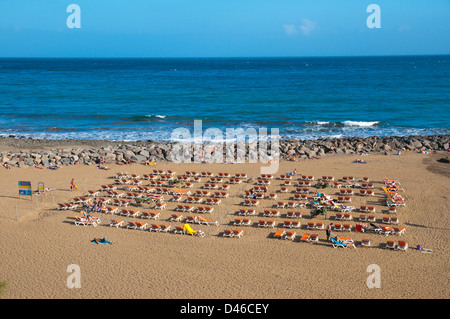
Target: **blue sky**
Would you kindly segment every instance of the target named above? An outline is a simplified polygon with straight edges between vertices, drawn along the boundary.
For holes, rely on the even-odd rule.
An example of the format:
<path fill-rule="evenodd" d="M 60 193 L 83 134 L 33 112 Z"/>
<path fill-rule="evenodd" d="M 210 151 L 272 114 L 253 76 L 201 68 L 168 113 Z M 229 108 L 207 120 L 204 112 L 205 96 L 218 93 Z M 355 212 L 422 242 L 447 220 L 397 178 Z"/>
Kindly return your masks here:
<path fill-rule="evenodd" d="M 322 56 L 450 54 L 450 0 L 375 0 L 371 1 L 353 0 L 184 0 L 1 0 L 0 5 L 0 57 L 195 57 Z M 65 9 L 73 3 L 81 7 L 81 29 L 69 29 L 65 23 L 69 14 Z M 368 29 L 366 19 L 371 14 L 366 12 L 367 6 L 373 3 L 381 7 L 381 29 Z"/>

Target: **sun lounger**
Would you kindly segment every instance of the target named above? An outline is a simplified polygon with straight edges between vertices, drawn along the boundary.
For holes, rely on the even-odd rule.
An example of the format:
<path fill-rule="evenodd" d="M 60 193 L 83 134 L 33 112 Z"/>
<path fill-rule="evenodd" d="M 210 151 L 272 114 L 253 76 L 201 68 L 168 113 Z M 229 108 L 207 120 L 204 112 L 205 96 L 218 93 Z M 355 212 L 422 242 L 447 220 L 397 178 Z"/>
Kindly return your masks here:
<path fill-rule="evenodd" d="M 145 222 L 135 222 L 136 228 L 137 229 L 143 230 L 146 229 L 148 224 Z"/>
<path fill-rule="evenodd" d="M 155 220 L 159 218 L 160 216 L 160 212 L 143 212 L 141 216 L 141 218 L 153 219 Z"/>
<path fill-rule="evenodd" d="M 389 234 L 393 234 L 393 228 L 384 226 L 381 226 L 379 229 L 375 230 L 377 233 L 386 235 L 387 237 Z"/>
<path fill-rule="evenodd" d="M 408 243 L 405 241 L 398 241 L 398 243 L 396 249 L 399 250 L 406 251 L 408 247 Z"/>
<path fill-rule="evenodd" d="M 232 229 L 225 229 L 223 235 L 223 237 L 232 237 L 234 236 L 233 233 Z"/>
<path fill-rule="evenodd" d="M 169 232 L 170 229 L 171 231 L 171 225 L 160 225 L 161 229 L 160 231 L 163 232 L 167 232 L 165 233 Z"/>
<path fill-rule="evenodd" d="M 186 234 L 194 236 L 204 237 L 205 235 L 205 233 L 203 231 L 199 230 L 197 231 L 193 230 L 189 224 L 186 224 L 183 226 Z"/>
<path fill-rule="evenodd" d="M 294 240 L 296 236 L 296 232 L 291 231 L 287 231 L 284 236 L 285 241 L 286 240 L 290 240 L 292 241 Z"/>
<path fill-rule="evenodd" d="M 75 216 L 75 225 L 77 226 L 81 225 L 85 226 L 92 225 L 95 227 L 97 226 L 97 222 L 93 220 L 85 218 L 86 217 Z"/>
<path fill-rule="evenodd" d="M 155 209 L 160 209 L 162 210 L 166 208 L 166 203 L 156 203 Z"/>
<path fill-rule="evenodd" d="M 349 224 L 343 224 L 342 229 L 344 231 L 350 231 L 352 230 L 352 226 Z"/>
<path fill-rule="evenodd" d="M 286 206 L 286 202 L 278 202 L 277 204 L 277 208 L 285 208 Z"/>
<path fill-rule="evenodd" d="M 308 234 L 303 234 L 301 238 L 300 237 L 300 241 L 305 242 L 310 242 L 311 240 L 311 236 Z"/>
<path fill-rule="evenodd" d="M 122 220 L 111 220 L 110 227 L 114 227 L 113 226 L 117 228 L 118 228 L 123 225 L 124 221 Z"/>
<path fill-rule="evenodd" d="M 120 210 L 116 207 L 114 207 L 106 206 L 106 208 L 105 213 L 109 213 L 113 214 L 118 212 Z"/>
<path fill-rule="evenodd" d="M 361 246 L 365 247 L 369 247 L 371 246 L 371 242 L 370 239 L 366 238 L 363 238 L 361 241 Z"/>
<path fill-rule="evenodd" d="M 399 227 L 394 227 L 392 233 L 396 235 L 402 236 L 405 232 L 405 228 Z"/>
<path fill-rule="evenodd" d="M 284 236 L 286 232 L 283 230 L 279 230 L 273 235 L 274 237 L 275 238 L 282 239 Z"/>
<path fill-rule="evenodd" d="M 160 232 L 162 230 L 160 225 L 156 224 L 151 224 L 150 228 L 149 229 L 150 232 Z"/>
<path fill-rule="evenodd" d="M 126 228 L 131 229 L 137 229 L 137 225 L 136 222 L 132 221 L 129 221 L 127 226 L 126 227 Z"/>
<path fill-rule="evenodd" d="M 175 226 L 173 230 L 173 233 L 176 234 L 186 234 L 186 232 L 183 226 Z"/>
<path fill-rule="evenodd" d="M 173 213 L 169 219 L 171 221 L 181 221 L 183 217 L 183 215 L 174 214 Z"/>
<path fill-rule="evenodd" d="M 219 226 L 219 222 L 215 220 L 208 220 L 204 218 L 201 216 L 197 216 L 198 220 L 199 225 L 200 224 L 206 225 L 210 226 L 208 225 L 214 225 Z"/>
<path fill-rule="evenodd" d="M 384 246 L 388 249 L 396 249 L 396 246 L 395 241 L 391 240 L 389 240 L 386 242 L 386 246 Z"/>

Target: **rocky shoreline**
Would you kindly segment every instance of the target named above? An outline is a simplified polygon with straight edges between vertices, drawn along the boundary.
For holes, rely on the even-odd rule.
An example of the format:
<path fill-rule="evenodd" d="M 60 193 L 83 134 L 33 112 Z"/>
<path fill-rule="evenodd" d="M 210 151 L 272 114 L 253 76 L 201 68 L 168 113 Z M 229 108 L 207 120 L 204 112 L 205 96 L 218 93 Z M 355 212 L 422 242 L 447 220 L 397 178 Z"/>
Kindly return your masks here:
<path fill-rule="evenodd" d="M 14 167 L 68 165 L 82 164 L 89 165 L 98 165 L 102 157 L 105 165 L 118 162 L 143 163 L 147 161 L 159 162 L 164 161 L 172 161 L 171 152 L 174 143 L 147 141 L 115 141 L 93 140 L 58 140 L 38 139 L 11 136 L 7 137 L 0 137 L 0 149 L 7 149 L 0 152 L 0 163 Z M 273 158 L 294 159 L 302 159 L 313 158 L 335 154 L 396 154 L 400 151 L 408 150 L 413 151 L 445 151 L 450 147 L 450 135 L 432 135 L 434 136 L 382 137 L 375 136 L 366 138 L 352 137 L 333 139 L 301 140 L 296 139 L 284 140 L 279 141 L 279 154 L 270 154 Z M 254 152 L 249 151 L 255 144 L 246 144 L 245 152 L 234 144 L 236 154 L 255 161 Z M 225 144 L 223 148 L 225 155 L 226 149 Z M 192 148 L 190 154 L 194 154 Z"/>

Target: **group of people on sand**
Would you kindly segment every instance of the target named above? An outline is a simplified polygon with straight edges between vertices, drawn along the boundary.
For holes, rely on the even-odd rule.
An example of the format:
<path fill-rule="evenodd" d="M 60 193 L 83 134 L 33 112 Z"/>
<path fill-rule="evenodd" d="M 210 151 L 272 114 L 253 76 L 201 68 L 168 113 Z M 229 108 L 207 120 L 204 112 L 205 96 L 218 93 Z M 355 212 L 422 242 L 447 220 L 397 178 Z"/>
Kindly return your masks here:
<path fill-rule="evenodd" d="M 90 204 L 94 212 L 100 212 L 103 206 L 103 202 L 100 198 L 98 201 L 95 200 Z"/>

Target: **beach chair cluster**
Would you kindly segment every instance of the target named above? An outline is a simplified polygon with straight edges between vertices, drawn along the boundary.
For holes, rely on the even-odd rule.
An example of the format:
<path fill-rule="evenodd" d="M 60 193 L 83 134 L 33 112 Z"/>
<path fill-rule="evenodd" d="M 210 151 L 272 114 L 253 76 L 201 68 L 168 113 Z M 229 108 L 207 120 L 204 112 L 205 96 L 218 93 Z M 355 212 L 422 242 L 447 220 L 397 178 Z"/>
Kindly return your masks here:
<path fill-rule="evenodd" d="M 203 197 L 207 197 L 211 196 L 211 192 L 208 190 L 196 190 L 195 193 L 198 196 Z"/>
<path fill-rule="evenodd" d="M 388 197 L 386 203 L 388 207 L 397 207 L 401 206 L 406 207 L 406 204 L 404 198 L 400 195 L 396 193 L 394 194 L 388 194 Z"/>
<path fill-rule="evenodd" d="M 156 209 L 160 210 L 164 210 L 166 208 L 167 204 L 163 202 L 157 202 L 154 207 Z"/>
<path fill-rule="evenodd" d="M 294 192 L 297 194 L 308 194 L 310 193 L 310 189 L 307 187 L 297 187 Z"/>
<path fill-rule="evenodd" d="M 58 205 L 57 209 L 60 210 L 75 210 L 78 206 L 78 204 L 72 203 L 58 203 Z"/>
<path fill-rule="evenodd" d="M 149 186 L 154 187 L 162 187 L 166 185 L 167 184 L 163 181 L 159 180 L 150 180 L 149 182 Z"/>
<path fill-rule="evenodd" d="M 241 184 L 242 182 L 242 177 L 234 177 L 233 177 L 229 179 L 229 184 Z M 241 176 L 241 175 L 245 175 L 246 176 L 245 174 L 238 174 Z"/>
<path fill-rule="evenodd" d="M 204 189 L 210 189 L 208 190 L 218 189 L 219 187 L 217 183 L 205 183 L 203 186 Z"/>
<path fill-rule="evenodd" d="M 210 226 L 211 225 L 219 226 L 219 222 L 216 220 L 208 220 L 206 219 L 202 216 L 187 216 L 186 220 L 186 223 L 195 223 L 197 224 Z"/>
<path fill-rule="evenodd" d="M 239 238 L 243 235 L 244 231 L 241 229 L 225 229 L 223 235 L 223 237 L 238 238 Z"/>
<path fill-rule="evenodd" d="M 88 190 L 88 196 L 93 197 L 95 197 L 99 196 L 100 192 L 96 190 Z"/>
<path fill-rule="evenodd" d="M 158 220 L 156 219 L 160 218 L 160 212 L 142 212 L 141 216 L 140 217 L 142 218 L 151 219 Z"/>
<path fill-rule="evenodd" d="M 311 187 L 312 185 L 310 181 L 308 180 L 299 180 L 296 184 L 296 186 L 303 187 Z"/>
<path fill-rule="evenodd" d="M 202 197 L 192 196 L 188 196 L 185 201 L 187 203 L 202 203 L 203 199 Z"/>
<path fill-rule="evenodd" d="M 305 233 L 307 234 L 303 234 L 300 239 L 301 242 L 305 242 L 309 243 L 313 242 L 314 243 L 318 243 L 319 239 L 319 235 L 317 234 L 311 234 Z"/>
<path fill-rule="evenodd" d="M 210 206 L 200 206 L 195 209 L 196 214 L 197 213 L 206 214 L 210 214 L 214 211 L 214 207 Z"/>
<path fill-rule="evenodd" d="M 149 223 L 137 221 L 129 221 L 127 225 L 125 226 L 127 229 L 144 230 L 147 228 L 148 224 Z"/>
<path fill-rule="evenodd" d="M 279 217 L 280 215 L 280 211 L 278 210 L 273 210 L 267 209 L 263 211 L 262 215 L 265 217 Z"/>
<path fill-rule="evenodd" d="M 73 204 L 86 205 L 87 205 L 91 203 L 91 198 L 87 197 L 83 197 L 84 196 L 80 197 L 74 197 L 72 201 Z"/>
<path fill-rule="evenodd" d="M 143 174 L 142 176 L 142 180 L 151 181 L 155 181 L 157 178 L 158 180 L 158 176 L 155 174 Z"/>
<path fill-rule="evenodd" d="M 389 224 L 398 224 L 399 222 L 399 220 L 397 216 L 383 216 L 382 221 L 382 223 Z"/>
<path fill-rule="evenodd" d="M 400 182 L 396 179 L 389 179 L 385 177 L 383 181 L 386 187 L 382 187 L 383 191 L 385 192 L 386 200 L 386 205 L 389 207 L 393 207 L 406 206 L 405 199 L 399 193 L 398 195 L 398 191 L 404 191 L 402 187 L 399 186 Z"/>
<path fill-rule="evenodd" d="M 215 183 L 215 184 L 219 183 L 223 183 L 223 181 L 224 181 L 222 177 L 211 177 L 209 181 L 207 182 L 211 183 Z"/>
<path fill-rule="evenodd" d="M 114 205 L 127 207 L 128 206 L 130 205 L 131 201 L 132 200 L 127 199 L 115 198 L 113 201 Z"/>
<path fill-rule="evenodd" d="M 322 222 L 308 222 L 307 225 L 307 229 L 312 230 L 324 229 L 324 223 Z"/>
<path fill-rule="evenodd" d="M 294 241 L 294 240 L 296 236 L 296 232 L 292 231 L 278 230 L 273 236 L 274 238 L 288 240 Z"/>
<path fill-rule="evenodd" d="M 132 185 L 128 185 L 123 189 L 128 192 L 133 192 L 147 194 L 153 193 L 155 190 L 155 188 L 154 187 L 144 186 Z"/>
<path fill-rule="evenodd" d="M 287 211 L 286 214 L 286 218 L 301 218 L 303 217 L 303 213 L 299 211 Z"/>
<path fill-rule="evenodd" d="M 382 226 L 378 226 L 374 225 L 377 227 L 374 227 L 373 231 L 376 233 L 388 236 L 389 235 L 397 235 L 402 236 L 405 232 L 405 228 L 403 227 L 391 227 L 383 225 Z"/>
<path fill-rule="evenodd" d="M 243 208 L 238 211 L 238 215 L 245 216 L 254 216 L 256 214 L 256 210 L 251 208 Z"/>
<path fill-rule="evenodd" d="M 359 232 L 372 231 L 377 234 L 402 236 L 405 232 L 405 228 L 392 226 L 399 224 L 399 219 L 396 215 L 398 206 L 404 205 L 404 199 L 397 193 L 402 190 L 398 181 L 385 178 L 383 190 L 385 194 L 389 215 L 380 216 L 378 221 L 385 225 L 374 226 L 370 229 L 364 224 L 351 225 L 345 222 L 356 220 L 360 222 L 375 222 L 375 206 L 361 205 L 358 210 L 350 202 L 360 200 L 353 195 L 374 196 L 374 184 L 365 176 L 359 185 L 353 176 L 345 176 L 337 182 L 333 176 L 321 176 L 318 182 L 336 188 L 336 195 L 315 194 L 311 187 L 314 180 L 314 176 L 286 173 L 279 175 L 280 182 L 276 181 L 275 176 L 271 174 L 261 174 L 253 183 L 251 190 L 244 190 L 242 208 L 235 213 L 240 216 L 230 220 L 229 225 L 238 229 L 226 228 L 223 237 L 241 237 L 243 233 L 241 227 L 254 225 L 259 228 L 268 228 L 281 227 L 273 234 L 274 238 L 294 240 L 297 236 L 294 230 L 302 228 L 303 213 L 296 209 L 300 207 L 319 208 L 336 211 L 335 216 L 336 224 L 332 227 L 335 232 L 352 232 L 354 229 Z M 214 207 L 230 197 L 229 186 L 245 181 L 246 174 L 219 173 L 215 176 L 210 172 L 201 172 L 189 171 L 176 177 L 182 183 L 175 188 L 170 180 L 175 180 L 175 171 L 154 170 L 152 174 L 144 175 L 117 175 L 122 191 L 117 191 L 117 185 L 101 185 L 101 190 L 108 196 L 103 203 L 102 212 L 120 215 L 125 217 L 156 220 L 161 218 L 161 210 L 166 208 L 163 195 L 171 195 L 175 205 L 174 210 L 180 213 L 172 214 L 167 220 L 171 222 L 184 222 L 183 226 L 153 224 L 149 226 L 146 222 L 127 221 L 114 219 L 110 225 L 118 228 L 145 229 L 156 232 L 169 232 L 204 237 L 205 233 L 200 230 L 193 230 L 189 225 L 219 226 L 219 221 L 206 218 L 200 215 L 214 212 Z M 134 199 L 140 208 L 143 202 L 138 200 L 150 197 L 155 200 L 154 211 L 142 211 L 128 208 Z M 80 201 L 68 208 L 61 202 L 58 209 L 75 209 L 78 205 L 88 203 L 95 198 L 101 197 L 99 191 L 88 191 L 88 196 L 76 199 Z M 352 239 L 335 236 L 331 243 L 334 248 L 356 247 Z M 325 229 L 322 221 L 310 221 L 304 224 L 304 228 L 312 231 Z M 317 234 L 308 233 L 298 236 L 302 242 L 318 242 L 319 238 Z M 252 221 L 248 216 L 255 216 L 259 206 L 265 207 L 259 212 L 263 219 Z M 371 247 L 370 238 L 362 238 L 361 246 Z M 269 193 L 269 189 L 274 183 L 279 185 L 279 192 L 274 190 Z M 79 218 L 88 226 L 98 221 L 87 221 L 83 216 Z M 187 212 L 200 214 L 196 216 L 183 216 L 181 213 Z M 141 186 L 142 180 L 149 181 L 149 186 Z M 208 183 L 200 184 L 201 178 L 207 178 Z M 276 200 L 266 206 L 266 199 Z M 281 212 L 286 219 L 277 221 L 275 219 L 282 216 Z M 359 210 L 359 217 L 352 215 Z M 114 206 L 107 205 L 106 199 Z M 198 189 L 190 191 L 194 185 Z M 291 209 L 285 213 L 283 209 Z M 83 224 L 77 219 L 78 225 Z"/>
<path fill-rule="evenodd" d="M 138 217 L 140 215 L 140 211 L 139 210 L 125 209 L 121 209 L 119 213 L 120 215 L 128 217 Z"/>
<path fill-rule="evenodd" d="M 407 251 L 408 247 L 408 243 L 405 241 L 401 240 L 396 243 L 394 240 L 388 240 L 385 247 L 388 249 L 395 250 Z"/>
<path fill-rule="evenodd" d="M 353 217 L 351 213 L 336 213 L 335 218 L 335 220 L 350 221 L 354 218 Z"/>
<path fill-rule="evenodd" d="M 182 204 L 178 205 L 177 206 L 175 210 L 181 212 L 190 212 L 194 211 L 195 207 L 196 206 L 188 205 L 180 205 Z"/>
<path fill-rule="evenodd" d="M 152 232 L 161 232 L 168 233 L 172 228 L 172 226 L 171 225 L 159 224 L 151 224 L 150 228 L 149 226 L 149 231 Z"/>
<path fill-rule="evenodd" d="M 286 220 L 284 221 L 283 222 L 283 227 L 286 228 L 299 228 L 301 227 L 301 223 L 300 221 L 292 220 Z"/>
<path fill-rule="evenodd" d="M 335 178 L 332 176 L 321 176 L 323 177 L 319 180 L 322 182 L 334 182 Z"/>
<path fill-rule="evenodd" d="M 112 198 L 121 198 L 125 196 L 125 193 L 112 190 L 108 190 L 106 191 L 107 195 L 105 196 Z"/>
<path fill-rule="evenodd" d="M 354 193 L 353 189 L 340 189 L 339 192 L 340 195 L 343 196 L 350 196 L 354 195 Z"/>
<path fill-rule="evenodd" d="M 351 232 L 353 228 L 353 226 L 349 224 L 343 224 L 337 223 L 333 225 L 333 230 L 336 231 L 347 231 Z"/>
<path fill-rule="evenodd" d="M 274 220 L 270 220 L 262 219 L 264 220 L 259 220 L 257 224 L 258 227 L 262 227 L 266 228 L 271 227 L 271 228 L 275 227 L 275 222 Z"/>
<path fill-rule="evenodd" d="M 260 202 L 258 201 L 260 200 L 252 199 L 245 199 L 243 205 L 246 206 L 258 206 Z"/>
<path fill-rule="evenodd" d="M 250 226 L 252 222 L 251 219 L 245 218 L 236 218 L 235 220 L 234 218 L 233 225 L 236 226 Z"/>

